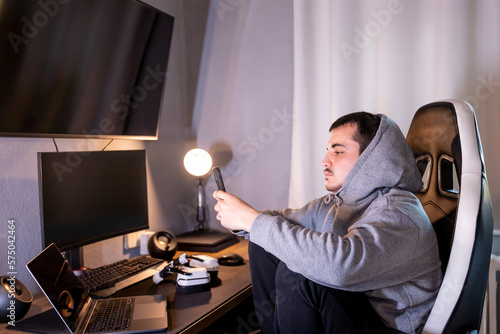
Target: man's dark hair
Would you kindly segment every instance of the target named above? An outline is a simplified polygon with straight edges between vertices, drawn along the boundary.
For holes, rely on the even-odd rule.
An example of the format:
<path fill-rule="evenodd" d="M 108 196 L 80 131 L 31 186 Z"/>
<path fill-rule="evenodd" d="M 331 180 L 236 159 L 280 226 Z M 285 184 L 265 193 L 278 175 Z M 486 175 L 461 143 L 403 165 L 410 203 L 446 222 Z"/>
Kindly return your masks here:
<path fill-rule="evenodd" d="M 379 127 L 381 118 L 379 116 L 366 112 L 362 111 L 345 115 L 336 120 L 331 126 L 329 130 L 331 132 L 335 129 L 348 124 L 357 124 L 357 130 L 353 139 L 360 145 L 359 152 L 360 156 L 362 153 L 370 143 L 375 135 Z"/>

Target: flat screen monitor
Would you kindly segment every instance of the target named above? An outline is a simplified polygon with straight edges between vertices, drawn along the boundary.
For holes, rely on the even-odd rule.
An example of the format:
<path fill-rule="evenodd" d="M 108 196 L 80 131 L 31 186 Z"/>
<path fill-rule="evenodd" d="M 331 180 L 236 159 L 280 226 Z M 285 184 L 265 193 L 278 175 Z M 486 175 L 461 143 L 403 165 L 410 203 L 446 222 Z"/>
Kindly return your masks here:
<path fill-rule="evenodd" d="M 146 173 L 145 150 L 132 150 L 128 151 L 57 152 L 38 153 L 40 204 L 43 248 L 54 242 L 61 251 L 66 251 L 109 238 L 148 228 L 147 178 Z"/>
<path fill-rule="evenodd" d="M 174 18 L 140 2 L 129 0 L 0 0 L 0 136 L 94 138 L 157 139 L 159 119 L 161 111 Z"/>

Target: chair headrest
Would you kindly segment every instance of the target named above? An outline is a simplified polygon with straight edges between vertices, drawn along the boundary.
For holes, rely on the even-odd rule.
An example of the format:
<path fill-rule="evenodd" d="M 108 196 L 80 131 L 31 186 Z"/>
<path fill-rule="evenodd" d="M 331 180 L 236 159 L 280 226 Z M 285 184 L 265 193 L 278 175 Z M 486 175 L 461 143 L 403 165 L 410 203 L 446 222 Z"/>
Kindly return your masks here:
<path fill-rule="evenodd" d="M 413 119 L 407 136 L 407 140 L 413 151 L 419 168 L 422 174 L 423 187 L 420 192 L 415 194 L 419 199 L 432 223 L 448 217 L 456 209 L 459 195 L 459 178 L 461 167 L 461 159 L 460 140 L 456 115 L 455 111 L 450 103 L 433 103 L 422 107 L 417 111 Z"/>

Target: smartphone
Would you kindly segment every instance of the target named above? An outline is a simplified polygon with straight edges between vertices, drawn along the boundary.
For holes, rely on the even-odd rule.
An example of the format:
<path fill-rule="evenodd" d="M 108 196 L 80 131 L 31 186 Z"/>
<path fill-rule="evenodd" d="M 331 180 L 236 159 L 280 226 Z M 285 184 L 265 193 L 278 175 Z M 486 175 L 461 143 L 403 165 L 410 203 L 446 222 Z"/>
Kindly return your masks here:
<path fill-rule="evenodd" d="M 212 168 L 213 175 L 216 183 L 217 185 L 218 190 L 226 191 L 225 188 L 221 172 L 219 167 L 216 166 Z"/>

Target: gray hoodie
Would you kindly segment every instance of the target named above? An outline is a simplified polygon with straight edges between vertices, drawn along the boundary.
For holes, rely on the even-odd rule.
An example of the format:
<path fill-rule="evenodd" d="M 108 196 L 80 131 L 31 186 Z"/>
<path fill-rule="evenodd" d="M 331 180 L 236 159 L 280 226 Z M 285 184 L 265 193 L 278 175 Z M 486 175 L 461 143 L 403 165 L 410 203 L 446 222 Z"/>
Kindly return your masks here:
<path fill-rule="evenodd" d="M 383 114 L 381 120 L 378 131 L 370 144 L 360 156 L 348 175 L 339 191 L 315 200 L 298 210 L 264 211 L 255 220 L 250 231 L 250 240 L 273 254 L 286 264 L 289 269 L 323 285 L 344 290 L 365 292 L 374 308 L 388 326 L 407 333 L 420 333 L 436 298 L 442 277 L 436 237 L 432 226 L 417 198 L 412 194 L 422 187 L 420 174 L 416 167 L 414 155 L 397 125 Z"/>

